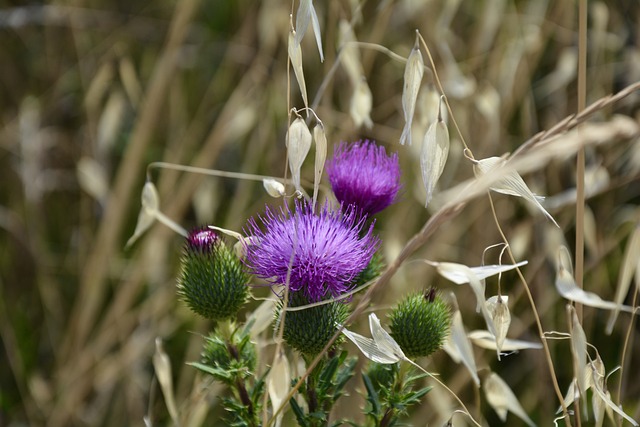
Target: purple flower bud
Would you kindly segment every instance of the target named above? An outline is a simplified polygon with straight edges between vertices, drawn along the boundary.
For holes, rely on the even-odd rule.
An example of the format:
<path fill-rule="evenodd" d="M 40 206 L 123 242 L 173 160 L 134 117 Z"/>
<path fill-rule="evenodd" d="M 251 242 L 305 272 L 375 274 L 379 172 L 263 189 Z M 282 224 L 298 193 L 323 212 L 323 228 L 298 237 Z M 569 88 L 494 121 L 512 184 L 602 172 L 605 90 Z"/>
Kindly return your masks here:
<path fill-rule="evenodd" d="M 290 290 L 294 292 L 301 291 L 311 301 L 318 301 L 330 295 L 338 296 L 349 290 L 353 286 L 351 282 L 369 263 L 380 241 L 372 235 L 373 224 L 363 234 L 364 219 L 359 219 L 354 207 L 349 207 L 343 212 L 331 210 L 327 205 L 318 213 L 314 213 L 309 203 L 296 202 L 294 213 L 289 207 L 275 211 L 268 206 L 264 215 L 258 218 L 264 226 L 264 230 L 260 229 L 255 218 L 250 219 L 245 230 L 246 234 L 254 237 L 255 244 L 248 245 L 245 263 L 253 274 L 270 282 L 275 285 L 285 285 L 290 270 L 289 282 Z"/>
<path fill-rule="evenodd" d="M 206 253 L 210 252 L 216 244 L 220 242 L 220 237 L 215 231 L 207 227 L 201 227 L 190 232 L 186 241 L 186 250 L 197 251 L 197 252 Z"/>
<path fill-rule="evenodd" d="M 365 214 L 369 216 L 381 211 L 394 202 L 401 187 L 400 180 L 400 167 L 397 153 L 388 156 L 384 147 L 378 146 L 373 142 L 366 140 L 351 144 L 341 143 L 335 151 L 332 159 L 327 162 L 326 169 L 334 194 L 344 207 L 354 204 Z"/>

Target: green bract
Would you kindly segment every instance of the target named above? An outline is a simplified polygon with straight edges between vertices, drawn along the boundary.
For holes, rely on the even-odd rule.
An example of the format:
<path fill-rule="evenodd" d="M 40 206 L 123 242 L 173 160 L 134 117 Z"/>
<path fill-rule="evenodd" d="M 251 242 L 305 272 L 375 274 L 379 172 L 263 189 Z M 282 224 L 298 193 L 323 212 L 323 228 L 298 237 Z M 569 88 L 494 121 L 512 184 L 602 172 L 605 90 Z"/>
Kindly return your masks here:
<path fill-rule="evenodd" d="M 416 294 L 408 296 L 393 309 L 390 314 L 390 327 L 392 336 L 400 346 L 407 357 L 411 358 L 429 355 L 442 347 L 449 333 L 450 321 L 450 309 L 432 289 L 425 294 Z"/>
<path fill-rule="evenodd" d="M 225 245 L 216 233 L 208 229 L 202 229 L 192 232 L 188 237 L 181 263 L 181 270 L 178 279 L 178 294 L 194 312 L 206 318 L 214 320 L 221 320 L 234 316 L 245 302 L 248 294 L 248 276 L 238 258 Z"/>

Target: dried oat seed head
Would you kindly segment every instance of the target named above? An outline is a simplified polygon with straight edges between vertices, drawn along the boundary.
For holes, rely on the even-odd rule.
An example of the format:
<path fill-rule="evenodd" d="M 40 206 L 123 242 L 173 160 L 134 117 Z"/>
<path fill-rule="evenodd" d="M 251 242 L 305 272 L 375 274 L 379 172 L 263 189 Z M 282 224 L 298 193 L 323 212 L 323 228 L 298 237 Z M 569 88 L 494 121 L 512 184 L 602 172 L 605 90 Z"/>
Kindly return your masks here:
<path fill-rule="evenodd" d="M 288 160 L 294 186 L 296 190 L 302 192 L 300 181 L 300 173 L 302 165 L 310 149 L 312 141 L 312 136 L 307 126 L 302 118 L 297 117 L 290 126 L 286 137 Z"/>
<path fill-rule="evenodd" d="M 405 122 L 400 141 L 403 146 L 406 143 L 411 146 L 411 127 L 415 110 L 416 101 L 424 72 L 424 63 L 422 55 L 420 51 L 418 37 L 416 37 L 416 41 L 407 61 L 404 74 L 404 82 L 402 98 L 402 105 Z"/>
<path fill-rule="evenodd" d="M 448 129 L 440 114 L 438 120 L 430 125 L 424 137 L 420 160 L 420 164 L 423 181 L 426 191 L 426 197 L 425 208 L 430 203 L 434 190 L 439 179 L 444 169 L 447 159 L 450 145 Z"/>

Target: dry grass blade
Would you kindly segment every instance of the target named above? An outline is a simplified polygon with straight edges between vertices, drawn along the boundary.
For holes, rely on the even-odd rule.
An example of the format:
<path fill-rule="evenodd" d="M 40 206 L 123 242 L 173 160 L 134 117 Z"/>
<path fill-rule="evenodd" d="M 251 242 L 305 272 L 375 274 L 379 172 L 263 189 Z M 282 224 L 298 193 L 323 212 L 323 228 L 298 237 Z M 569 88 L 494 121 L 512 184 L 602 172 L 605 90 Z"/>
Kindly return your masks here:
<path fill-rule="evenodd" d="M 169 358 L 162 348 L 162 342 L 160 338 L 156 338 L 156 351 L 153 357 L 153 363 L 157 378 L 162 390 L 167 408 L 174 425 L 179 425 L 178 418 L 178 412 L 175 400 L 173 388 L 173 383 L 171 365 Z"/>
<path fill-rule="evenodd" d="M 76 169 L 78 182 L 83 189 L 85 191 L 102 204 L 105 203 L 108 196 L 108 177 L 102 165 L 90 157 L 83 157 L 78 162 Z"/>
<path fill-rule="evenodd" d="M 629 290 L 633 276 L 640 270 L 640 224 L 635 228 L 626 248 L 618 278 L 618 283 L 614 300 L 615 303 L 621 305 Z M 611 334 L 620 309 L 616 307 L 610 314 L 606 329 L 607 334 Z"/>
<path fill-rule="evenodd" d="M 571 258 L 566 247 L 563 246 L 558 249 L 556 275 L 555 284 L 558 291 L 563 297 L 571 301 L 583 304 L 583 305 L 608 310 L 617 310 L 633 313 L 635 308 L 624 305 L 617 304 L 613 302 L 604 300 L 595 293 L 585 291 L 578 287 L 573 277 L 572 271 Z"/>
<path fill-rule="evenodd" d="M 492 372 L 484 382 L 484 391 L 488 402 L 494 409 L 502 421 L 506 423 L 507 411 L 511 412 L 523 420 L 530 426 L 535 426 L 535 424 L 529 417 L 520 404 L 516 396 L 508 385 L 496 373 Z"/>
<path fill-rule="evenodd" d="M 144 186 L 141 195 L 141 209 L 139 213 L 137 222 L 134 234 L 130 237 L 125 246 L 125 249 L 130 247 L 141 235 L 151 227 L 155 221 L 157 213 L 159 209 L 159 197 L 155 185 L 149 181 Z"/>

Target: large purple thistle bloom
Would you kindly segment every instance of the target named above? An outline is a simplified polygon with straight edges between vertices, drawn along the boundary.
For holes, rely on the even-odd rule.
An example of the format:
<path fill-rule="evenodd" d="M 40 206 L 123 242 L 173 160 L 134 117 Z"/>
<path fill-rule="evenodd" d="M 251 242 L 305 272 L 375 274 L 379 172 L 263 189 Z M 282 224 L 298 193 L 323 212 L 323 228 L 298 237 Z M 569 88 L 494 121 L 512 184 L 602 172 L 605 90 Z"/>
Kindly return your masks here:
<path fill-rule="evenodd" d="M 367 215 L 372 215 L 382 210 L 394 202 L 401 187 L 400 180 L 400 168 L 397 154 L 387 155 L 384 147 L 378 146 L 373 142 L 366 140 L 351 144 L 341 143 L 335 151 L 332 159 L 328 161 L 326 167 L 329 180 L 336 197 L 345 207 L 354 204 Z"/>
<path fill-rule="evenodd" d="M 248 245 L 245 263 L 253 274 L 274 284 L 285 284 L 290 267 L 289 285 L 292 292 L 301 291 L 312 301 L 318 301 L 329 295 L 338 296 L 349 290 L 351 281 L 368 265 L 380 241 L 372 235 L 373 225 L 365 233 L 361 233 L 364 224 L 353 208 L 346 209 L 344 213 L 332 210 L 326 205 L 319 213 L 314 213 L 309 204 L 296 202 L 294 213 L 289 207 L 276 211 L 267 206 L 265 214 L 258 218 L 264 227 L 263 231 L 254 218 L 250 219 L 245 230 L 246 234 L 254 237 L 252 244 Z"/>

